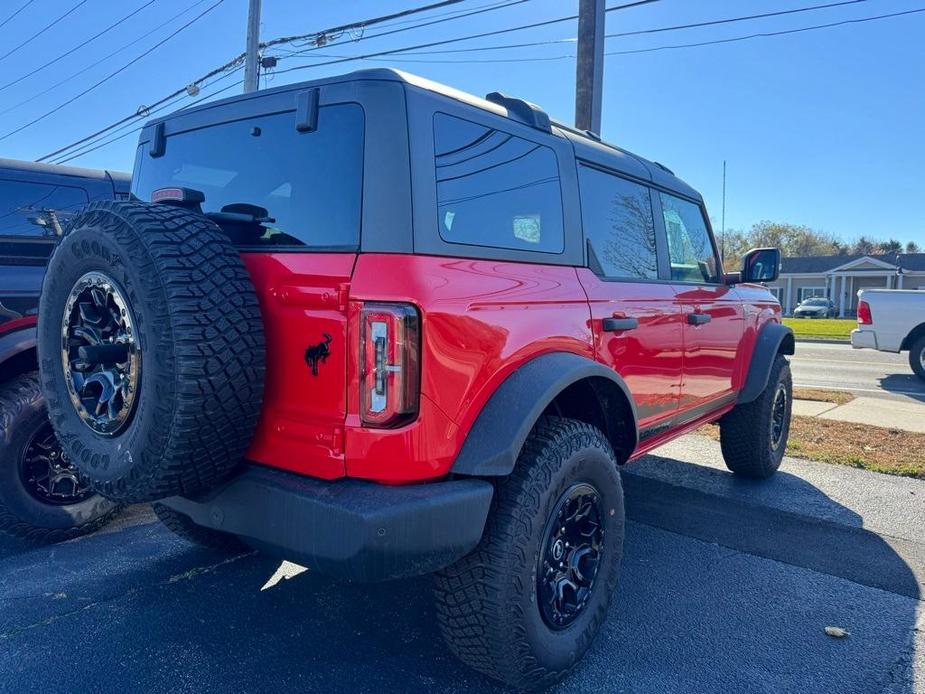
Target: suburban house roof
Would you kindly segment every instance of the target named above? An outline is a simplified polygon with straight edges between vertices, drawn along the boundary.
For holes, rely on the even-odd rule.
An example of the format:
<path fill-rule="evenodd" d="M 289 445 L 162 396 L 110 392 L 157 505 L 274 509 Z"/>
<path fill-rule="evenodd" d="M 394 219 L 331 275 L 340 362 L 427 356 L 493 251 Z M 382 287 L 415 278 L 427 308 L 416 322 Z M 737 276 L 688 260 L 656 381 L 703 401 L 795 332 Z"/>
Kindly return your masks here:
<path fill-rule="evenodd" d="M 925 271 L 925 253 L 906 254 L 887 253 L 882 255 L 839 255 L 795 257 L 784 257 L 782 261 L 781 274 L 822 274 L 868 259 L 874 264 L 882 266 L 886 264 L 895 267 L 901 267 L 905 270 L 914 271 Z"/>

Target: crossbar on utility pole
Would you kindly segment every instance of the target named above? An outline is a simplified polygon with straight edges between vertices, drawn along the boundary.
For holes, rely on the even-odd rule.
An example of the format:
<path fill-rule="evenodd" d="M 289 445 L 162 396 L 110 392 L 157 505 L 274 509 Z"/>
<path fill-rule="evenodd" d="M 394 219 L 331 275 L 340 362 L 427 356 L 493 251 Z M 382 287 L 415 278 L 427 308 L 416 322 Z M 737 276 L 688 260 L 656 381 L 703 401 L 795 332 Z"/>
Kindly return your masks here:
<path fill-rule="evenodd" d="M 602 99 L 604 57 L 605 0 L 579 0 L 579 14 L 577 48 L 575 125 L 578 130 L 589 130 L 600 135 L 601 127 Z"/>
<path fill-rule="evenodd" d="M 243 91 L 246 93 L 258 90 L 259 68 L 259 56 L 261 0 L 249 0 L 248 18 L 246 40 L 245 70 Z"/>

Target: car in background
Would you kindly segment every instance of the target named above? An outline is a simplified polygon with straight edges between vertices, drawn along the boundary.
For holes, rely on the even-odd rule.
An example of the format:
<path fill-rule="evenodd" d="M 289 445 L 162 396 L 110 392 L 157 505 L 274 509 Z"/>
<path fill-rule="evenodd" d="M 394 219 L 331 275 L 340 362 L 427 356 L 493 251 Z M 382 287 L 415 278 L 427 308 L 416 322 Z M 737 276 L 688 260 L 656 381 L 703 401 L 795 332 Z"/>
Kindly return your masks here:
<path fill-rule="evenodd" d="M 36 337 L 39 296 L 48 260 L 70 218 L 91 201 L 129 198 L 130 178 L 128 174 L 0 159 L 0 533 L 31 541 L 48 542 L 67 540 L 101 527 L 116 513 L 117 505 L 90 490 L 63 453 L 50 424 L 39 385 Z"/>
<path fill-rule="evenodd" d="M 820 297 L 813 297 L 805 300 L 798 305 L 793 314 L 793 318 L 832 318 L 837 316 L 837 310 L 834 304 L 831 300 Z"/>
<path fill-rule="evenodd" d="M 897 290 L 876 289 L 858 291 L 858 328 L 851 332 L 851 346 L 856 349 L 868 348 L 894 353 L 908 351 L 910 366 L 918 377 L 925 381 L 925 292 L 913 290 Z"/>

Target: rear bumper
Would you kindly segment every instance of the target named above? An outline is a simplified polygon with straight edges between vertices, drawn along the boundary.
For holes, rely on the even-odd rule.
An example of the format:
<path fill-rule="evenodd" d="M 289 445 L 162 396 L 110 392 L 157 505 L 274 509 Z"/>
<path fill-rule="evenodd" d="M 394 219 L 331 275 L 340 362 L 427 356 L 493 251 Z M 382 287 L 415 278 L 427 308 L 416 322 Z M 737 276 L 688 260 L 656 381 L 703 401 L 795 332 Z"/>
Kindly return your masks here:
<path fill-rule="evenodd" d="M 194 499 L 173 496 L 162 503 L 190 517 L 197 524 L 237 535 L 255 548 L 321 572 L 359 581 L 378 581 L 433 572 L 448 565 L 472 551 L 481 539 L 493 492 L 492 483 L 475 478 L 404 486 L 386 486 L 358 480 L 323 481 L 254 465 L 216 489 Z"/>
<path fill-rule="evenodd" d="M 875 331 L 855 329 L 850 334 L 851 340 L 851 344 L 854 349 L 878 349 L 876 334 Z"/>

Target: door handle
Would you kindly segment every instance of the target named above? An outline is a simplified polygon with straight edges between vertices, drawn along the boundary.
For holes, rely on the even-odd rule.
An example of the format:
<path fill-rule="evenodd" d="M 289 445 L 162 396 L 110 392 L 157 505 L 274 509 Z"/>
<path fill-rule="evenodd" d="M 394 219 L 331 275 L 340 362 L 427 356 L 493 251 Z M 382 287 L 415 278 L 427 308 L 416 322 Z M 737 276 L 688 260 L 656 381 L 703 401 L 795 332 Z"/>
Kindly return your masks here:
<path fill-rule="evenodd" d="M 632 330 L 638 327 L 639 322 L 637 318 L 619 318 L 609 317 L 602 320 L 602 329 L 606 332 L 616 332 Z"/>
<path fill-rule="evenodd" d="M 710 322 L 712 318 L 710 314 L 696 313 L 691 313 L 687 315 L 687 320 L 689 324 L 697 326 L 705 324 Z"/>

